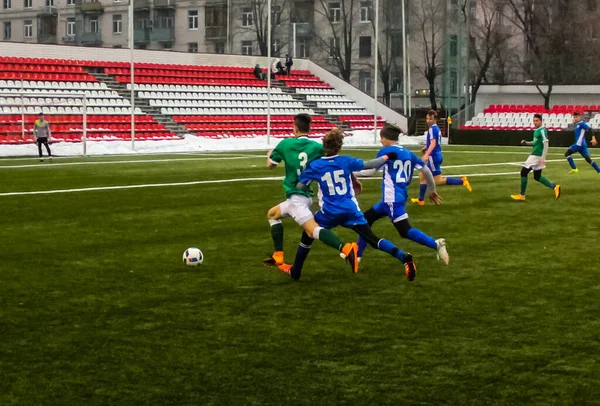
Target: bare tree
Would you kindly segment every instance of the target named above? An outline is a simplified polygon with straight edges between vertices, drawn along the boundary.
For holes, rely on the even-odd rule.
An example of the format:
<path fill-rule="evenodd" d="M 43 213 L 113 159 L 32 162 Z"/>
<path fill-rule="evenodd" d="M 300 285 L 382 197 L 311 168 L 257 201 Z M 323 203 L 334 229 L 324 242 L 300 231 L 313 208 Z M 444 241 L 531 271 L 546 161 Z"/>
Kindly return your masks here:
<path fill-rule="evenodd" d="M 429 96 L 432 109 L 437 109 L 436 90 L 436 81 L 439 75 L 443 73 L 442 54 L 445 43 L 444 32 L 444 21 L 446 4 L 445 0 L 423 0 L 414 3 L 410 9 L 410 17 L 413 21 L 415 31 L 415 36 L 423 50 L 423 57 L 422 62 L 418 62 L 414 64 L 415 68 L 422 74 L 428 82 L 429 86 Z"/>
<path fill-rule="evenodd" d="M 350 82 L 354 64 L 353 55 L 353 48 L 356 40 L 355 23 L 357 21 L 360 10 L 360 5 L 359 0 L 338 0 L 334 1 L 322 0 L 318 0 L 315 4 L 315 13 L 323 17 L 327 29 L 323 30 L 323 37 L 320 33 L 321 30 L 316 30 L 315 40 L 322 49 L 326 49 L 329 53 L 339 71 L 341 78 L 347 82 Z M 333 8 L 329 6 L 333 4 L 339 5 L 339 8 Z"/>
<path fill-rule="evenodd" d="M 401 2 L 397 0 L 382 0 L 381 10 L 383 10 L 380 20 L 380 42 L 377 48 L 378 68 L 378 74 L 381 80 L 383 89 L 383 102 L 389 107 L 391 103 L 392 79 L 392 72 L 398 71 L 398 59 L 402 50 L 400 46 L 402 43 L 401 31 L 402 25 L 401 6 Z M 372 18 L 373 31 L 375 31 L 375 20 Z"/>
<path fill-rule="evenodd" d="M 470 54 L 472 81 L 471 103 L 475 103 L 478 90 L 482 83 L 487 81 L 488 72 L 494 63 L 499 67 L 501 72 L 505 73 L 506 57 L 501 51 L 506 51 L 505 45 L 513 36 L 513 30 L 504 24 L 504 18 L 503 7 L 505 3 L 503 0 L 480 0 L 477 6 L 475 19 L 470 17 L 471 10 L 467 8 L 467 1 L 463 0 L 461 7 L 465 21 L 469 19 L 469 28 Z"/>
<path fill-rule="evenodd" d="M 255 33 L 261 56 L 268 56 L 268 4 L 267 0 L 250 0 L 249 5 L 252 16 L 252 22 L 247 29 Z M 272 0 L 272 21 L 271 32 L 272 40 L 277 39 L 277 35 L 282 26 L 286 26 L 285 22 L 289 21 L 289 9 L 290 7 L 289 0 Z M 277 49 L 272 49 L 272 53 L 274 54 L 287 44 L 282 42 L 280 37 Z"/>

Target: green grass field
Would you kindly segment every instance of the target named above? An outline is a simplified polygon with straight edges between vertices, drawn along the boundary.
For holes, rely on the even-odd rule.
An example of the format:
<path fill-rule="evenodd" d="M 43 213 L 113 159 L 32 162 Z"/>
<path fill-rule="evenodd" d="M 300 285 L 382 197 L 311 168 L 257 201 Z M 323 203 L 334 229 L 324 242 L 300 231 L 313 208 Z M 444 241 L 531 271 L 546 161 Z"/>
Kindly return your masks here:
<path fill-rule="evenodd" d="M 436 253 L 400 238 L 387 220 L 377 223 L 373 230 L 414 255 L 419 271 L 415 282 L 408 282 L 398 261 L 369 249 L 356 276 L 332 249 L 316 242 L 299 283 L 260 263 L 272 248 L 265 211 L 283 198 L 279 179 L 258 179 L 283 175 L 283 169 L 266 170 L 264 152 L 218 154 L 56 159 L 53 164 L 21 159 L 0 159 L 0 243 L 0 405 L 200 405 L 286 405 L 379 404 L 402 405 L 579 405 L 600 403 L 600 282 L 598 257 L 600 176 L 581 160 L 579 175 L 569 176 L 562 149 L 552 149 L 544 176 L 563 185 L 563 197 L 555 202 L 553 192 L 530 179 L 527 202 L 513 202 L 509 195 L 519 190 L 519 162 L 525 160 L 531 148 L 446 147 L 445 174 L 471 176 L 472 194 L 461 187 L 441 187 L 443 206 L 408 207 L 412 225 L 448 243 L 450 266 L 436 260 Z M 365 210 L 380 199 L 380 180 L 364 180 L 360 204 Z M 206 260 L 199 269 L 182 266 L 181 254 L 189 245 L 202 248 Z M 286 260 L 292 261 L 301 231 L 293 222 L 286 221 Z M 345 150 L 361 158 L 374 158 L 375 150 Z M 355 239 L 351 231 L 338 230 L 343 240 Z M 121 185 L 164 185 L 123 189 Z M 61 190 L 60 194 L 19 193 Z M 417 181 L 410 188 L 417 194 Z"/>

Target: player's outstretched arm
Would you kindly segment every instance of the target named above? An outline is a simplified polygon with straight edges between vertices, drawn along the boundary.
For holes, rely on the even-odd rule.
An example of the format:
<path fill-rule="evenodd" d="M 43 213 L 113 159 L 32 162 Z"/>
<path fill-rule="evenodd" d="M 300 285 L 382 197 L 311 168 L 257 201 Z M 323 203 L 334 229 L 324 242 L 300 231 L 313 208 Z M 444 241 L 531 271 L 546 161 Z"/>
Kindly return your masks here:
<path fill-rule="evenodd" d="M 387 160 L 391 158 L 387 156 L 389 155 L 383 155 L 385 156 L 368 161 L 364 162 L 364 165 L 363 170 L 377 169 L 383 165 L 384 165 Z"/>
<path fill-rule="evenodd" d="M 424 177 L 426 181 L 427 185 L 427 189 L 429 193 L 429 197 L 432 202 L 438 205 L 441 204 L 441 199 L 436 190 L 436 186 L 434 177 L 430 169 L 426 166 L 422 166 L 420 170 Z"/>
<path fill-rule="evenodd" d="M 521 144 L 524 145 L 532 146 L 534 142 L 533 141 L 529 141 L 523 140 L 522 139 Z"/>

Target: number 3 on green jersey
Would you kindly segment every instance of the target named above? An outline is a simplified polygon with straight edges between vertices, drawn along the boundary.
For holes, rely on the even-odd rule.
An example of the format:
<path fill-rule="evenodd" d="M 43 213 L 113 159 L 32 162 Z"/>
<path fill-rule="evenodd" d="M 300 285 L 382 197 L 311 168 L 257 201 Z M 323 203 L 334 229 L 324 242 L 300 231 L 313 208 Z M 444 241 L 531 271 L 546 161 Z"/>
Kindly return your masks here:
<path fill-rule="evenodd" d="M 285 177 L 282 183 L 287 197 L 297 194 L 311 197 L 313 193 L 309 190 L 300 190 L 296 189 L 297 179 L 311 162 L 323 156 L 323 150 L 322 145 L 305 137 L 288 138 L 281 141 L 276 147 L 271 154 L 270 161 L 274 164 L 278 164 L 283 161 L 285 164 Z"/>

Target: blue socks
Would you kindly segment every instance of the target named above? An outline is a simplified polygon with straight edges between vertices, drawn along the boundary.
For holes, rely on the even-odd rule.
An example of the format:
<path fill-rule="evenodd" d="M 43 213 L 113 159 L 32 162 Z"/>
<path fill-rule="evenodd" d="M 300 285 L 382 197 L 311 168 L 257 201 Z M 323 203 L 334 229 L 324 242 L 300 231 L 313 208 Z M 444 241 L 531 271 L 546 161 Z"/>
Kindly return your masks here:
<path fill-rule="evenodd" d="M 307 232 L 303 232 L 300 243 L 297 250 L 293 265 L 290 272 L 290 276 L 295 280 L 297 280 L 300 278 L 303 266 L 306 259 L 310 251 L 311 245 L 314 240 L 305 233 Z"/>
<path fill-rule="evenodd" d="M 358 256 L 360 259 L 363 255 L 366 248 L 368 244 L 360 235 L 357 242 L 358 248 Z"/>
<path fill-rule="evenodd" d="M 419 200 L 424 201 L 426 192 L 427 190 L 427 185 L 425 184 L 420 184 L 419 199 Z"/>
<path fill-rule="evenodd" d="M 432 249 L 437 250 L 437 244 L 433 238 L 427 235 L 418 229 L 412 228 L 408 231 L 407 237 L 408 239 L 422 245 Z"/>
<path fill-rule="evenodd" d="M 384 239 L 381 239 L 378 243 L 378 249 L 391 255 L 395 257 L 401 261 L 404 262 L 404 258 L 405 256 L 404 252 L 400 250 L 392 243 L 391 242 Z"/>
<path fill-rule="evenodd" d="M 600 168 L 596 162 L 592 162 L 592 164 L 591 164 L 594 169 L 599 173 L 600 173 Z"/>
<path fill-rule="evenodd" d="M 463 185 L 463 181 L 462 179 L 449 177 L 447 178 L 446 179 L 446 184 L 449 185 Z"/>
<path fill-rule="evenodd" d="M 576 166 L 572 157 L 570 156 L 566 158 L 568 159 L 567 160 L 569 164 L 572 169 L 576 169 Z"/>

